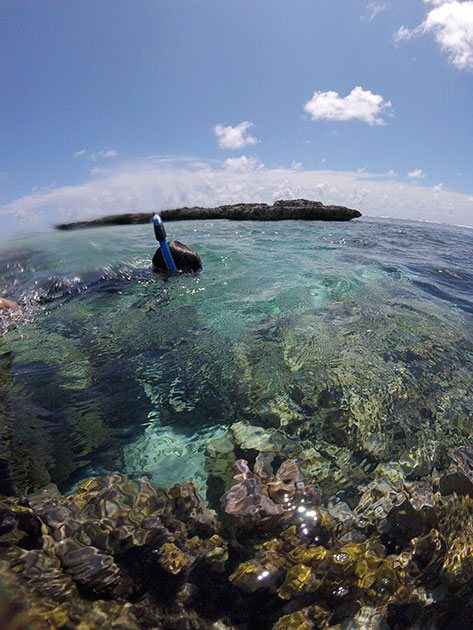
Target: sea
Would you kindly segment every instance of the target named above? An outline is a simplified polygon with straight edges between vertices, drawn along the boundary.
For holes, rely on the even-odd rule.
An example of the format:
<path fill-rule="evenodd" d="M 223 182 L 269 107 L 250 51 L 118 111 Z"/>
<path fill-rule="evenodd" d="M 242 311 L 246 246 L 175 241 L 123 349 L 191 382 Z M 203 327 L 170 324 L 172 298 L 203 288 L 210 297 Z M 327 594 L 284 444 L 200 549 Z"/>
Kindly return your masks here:
<path fill-rule="evenodd" d="M 473 442 L 473 231 L 468 228 L 391 219 L 364 218 L 343 223 L 291 221 L 273 222 L 186 221 L 167 224 L 168 237 L 183 242 L 200 254 L 204 267 L 202 274 L 169 276 L 154 273 L 150 263 L 157 246 L 151 225 L 106 227 L 65 232 L 51 231 L 18 237 L 2 245 L 0 253 L 0 295 L 19 302 L 22 315 L 1 316 L 0 371 L 1 424 L 9 439 L 3 444 L 16 486 L 26 493 L 51 483 L 70 493 L 83 479 L 117 470 L 136 478 L 146 475 L 163 487 L 189 479 L 194 480 L 204 496 L 209 488 L 209 456 L 223 446 L 230 430 L 241 453 L 261 448 L 276 434 L 290 445 L 292 456 L 301 458 L 309 446 L 345 454 L 365 466 L 393 463 L 402 466 L 409 477 L 418 478 L 440 468 L 448 448 Z M 349 496 L 349 474 L 339 490 Z"/>

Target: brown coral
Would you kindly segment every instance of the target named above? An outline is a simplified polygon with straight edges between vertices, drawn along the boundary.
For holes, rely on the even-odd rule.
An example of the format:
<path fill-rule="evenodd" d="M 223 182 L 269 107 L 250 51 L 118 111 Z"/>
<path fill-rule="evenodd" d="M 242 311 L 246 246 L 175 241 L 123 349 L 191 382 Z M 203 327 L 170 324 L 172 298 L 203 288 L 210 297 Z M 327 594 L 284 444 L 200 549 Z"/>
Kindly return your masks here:
<path fill-rule="evenodd" d="M 163 490 L 143 477 L 138 485 L 120 473 L 83 482 L 75 495 L 64 497 L 52 490 L 25 499 L 0 499 L 0 568 L 6 591 L 16 598 L 0 594 L 0 607 L 10 624 L 27 622 L 39 630 L 57 627 L 150 628 L 216 628 L 257 627 L 262 629 L 327 628 L 337 624 L 358 627 L 432 627 L 431 619 L 453 619 L 460 629 L 468 607 L 464 602 L 473 596 L 473 504 L 470 496 L 444 495 L 437 491 L 443 477 L 412 482 L 385 465 L 363 488 L 357 505 L 352 507 L 332 496 L 327 507 L 309 503 L 310 497 L 321 498 L 305 482 L 295 461 L 284 462 L 275 475 L 260 456 L 252 469 L 243 461 L 238 463 L 236 485 L 254 493 L 251 504 L 259 509 L 218 523 L 215 513 L 208 509 L 191 482 Z M 451 465 L 465 467 L 464 460 Z M 242 492 L 242 505 L 249 498 Z"/>
<path fill-rule="evenodd" d="M 234 478 L 238 483 L 231 487 L 223 496 L 221 501 L 226 513 L 240 517 L 249 523 L 256 524 L 263 520 L 282 521 L 292 517 L 299 504 L 317 505 L 320 501 L 320 492 L 313 486 L 304 482 L 303 476 L 295 460 L 287 460 L 283 462 L 275 474 L 267 467 L 262 453 L 257 456 L 252 472 L 245 460 L 238 460 L 235 464 L 236 473 Z"/>

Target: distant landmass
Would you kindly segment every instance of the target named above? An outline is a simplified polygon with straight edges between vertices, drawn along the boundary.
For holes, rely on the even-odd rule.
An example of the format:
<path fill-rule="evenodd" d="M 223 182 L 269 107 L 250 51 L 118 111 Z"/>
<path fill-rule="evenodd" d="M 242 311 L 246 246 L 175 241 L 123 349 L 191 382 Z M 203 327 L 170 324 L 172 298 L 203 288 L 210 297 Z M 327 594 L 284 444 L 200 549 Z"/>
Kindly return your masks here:
<path fill-rule="evenodd" d="M 265 203 L 242 203 L 206 208 L 197 206 L 166 210 L 160 212 L 163 220 L 168 221 L 215 219 L 265 221 L 296 220 L 323 221 L 348 221 L 362 216 L 360 211 L 346 207 L 335 205 L 325 205 L 321 202 L 302 199 L 294 200 L 278 200 L 272 206 Z M 91 220 L 59 224 L 55 227 L 60 230 L 68 230 L 104 226 L 152 223 L 153 213 L 145 213 L 131 213 L 111 215 Z"/>

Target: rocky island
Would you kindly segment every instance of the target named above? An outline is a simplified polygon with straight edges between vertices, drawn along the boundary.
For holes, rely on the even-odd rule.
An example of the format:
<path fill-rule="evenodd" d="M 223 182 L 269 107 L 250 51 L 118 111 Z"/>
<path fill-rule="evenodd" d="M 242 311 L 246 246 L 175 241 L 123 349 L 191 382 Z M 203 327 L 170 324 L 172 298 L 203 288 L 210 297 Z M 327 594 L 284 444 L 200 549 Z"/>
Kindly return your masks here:
<path fill-rule="evenodd" d="M 319 201 L 313 201 L 302 199 L 295 200 L 278 200 L 272 206 L 265 203 L 242 203 L 206 208 L 197 206 L 166 210 L 161 213 L 164 220 L 171 221 L 209 219 L 245 220 L 262 221 L 297 220 L 322 221 L 348 221 L 362 216 L 360 211 L 341 206 L 333 205 L 325 205 Z M 60 230 L 68 230 L 103 226 L 151 223 L 153 217 L 153 213 L 131 213 L 110 215 L 96 219 L 60 224 L 55 227 Z"/>

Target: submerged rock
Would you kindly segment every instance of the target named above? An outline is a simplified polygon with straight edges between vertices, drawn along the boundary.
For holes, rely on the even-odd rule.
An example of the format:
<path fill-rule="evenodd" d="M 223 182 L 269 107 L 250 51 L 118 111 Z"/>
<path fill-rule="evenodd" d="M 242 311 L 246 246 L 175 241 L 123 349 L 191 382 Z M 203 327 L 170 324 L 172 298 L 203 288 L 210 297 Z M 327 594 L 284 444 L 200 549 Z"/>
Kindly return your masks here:
<path fill-rule="evenodd" d="M 162 218 L 166 221 L 209 219 L 247 220 L 262 221 L 302 220 L 337 221 L 348 221 L 362 216 L 359 211 L 342 206 L 331 205 L 327 206 L 318 201 L 313 201 L 302 199 L 277 201 L 271 206 L 265 203 L 244 203 L 218 206 L 213 208 L 189 207 L 162 211 Z M 93 220 L 76 222 L 56 225 L 58 230 L 67 230 L 112 225 L 139 224 L 152 223 L 153 214 L 147 213 L 127 213 L 129 214 L 112 215 Z"/>
<path fill-rule="evenodd" d="M 48 432 L 50 414 L 32 402 L 30 397 L 14 386 L 12 375 L 12 355 L 8 352 L 0 355 L 0 495 L 12 495 L 24 492 L 29 492 L 47 485 L 51 479 L 49 471 L 53 465 L 52 450 L 52 440 Z"/>
<path fill-rule="evenodd" d="M 0 297 L 0 311 L 11 310 L 15 311 L 20 309 L 20 307 L 17 303 L 12 300 Z"/>
<path fill-rule="evenodd" d="M 439 480 L 439 488 L 442 494 L 448 495 L 454 492 L 459 495 L 466 495 L 473 499 L 473 446 L 462 446 L 450 451 L 451 463 L 446 472 Z"/>
<path fill-rule="evenodd" d="M 189 482 L 163 490 L 143 477 L 137 485 L 119 473 L 84 481 L 74 495 L 63 497 L 53 488 L 31 497 L 0 499 L 0 611 L 7 628 L 95 627 L 134 630 L 141 628 L 225 629 L 360 628 L 417 628 L 444 627 L 442 620 L 453 618 L 455 628 L 468 628 L 473 592 L 473 501 L 469 496 L 441 495 L 435 488 L 443 479 L 426 478 L 419 484 L 406 483 L 388 467 L 369 483 L 354 511 L 342 503 L 315 505 L 305 501 L 307 487 L 294 461 L 284 461 L 275 475 L 266 469 L 259 455 L 253 473 L 243 461 L 238 463 L 237 485 L 222 498 L 228 514 L 220 521 Z M 280 498 L 290 495 L 295 507 L 290 520 L 267 519 L 265 532 L 254 527 L 234 501 L 239 485 L 259 496 L 259 520 L 280 507 Z M 375 497 L 388 497 L 380 513 Z"/>
<path fill-rule="evenodd" d="M 319 451 L 321 444 L 348 453 L 351 458 L 375 464 L 397 460 L 408 477 L 415 479 L 430 473 L 434 468 L 445 469 L 445 451 L 460 443 L 469 443 L 473 438 L 473 400 L 471 396 L 473 365 L 473 344 L 468 329 L 453 328 L 441 319 L 422 317 L 405 309 L 386 314 L 370 308 L 370 296 L 365 309 L 362 296 L 355 299 L 345 297 L 342 302 L 335 300 L 322 310 L 302 311 L 258 325 L 239 342 L 235 354 L 240 370 L 240 385 L 246 389 L 249 402 L 247 421 L 256 426 L 282 429 L 288 436 L 311 441 Z"/>
<path fill-rule="evenodd" d="M 20 306 L 15 301 L 0 297 L 0 335 L 3 335 L 9 328 L 13 327 L 16 323 L 20 321 L 22 317 L 22 311 Z"/>

